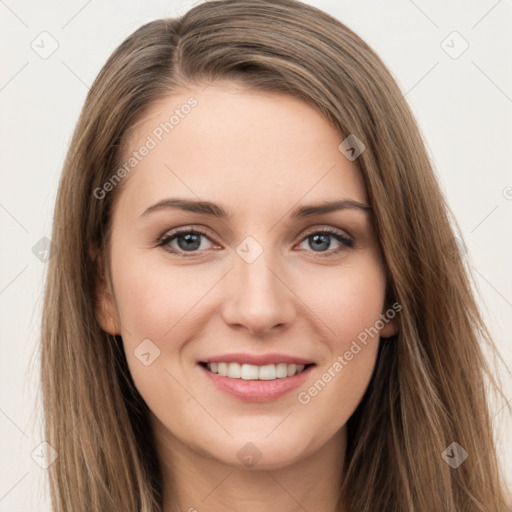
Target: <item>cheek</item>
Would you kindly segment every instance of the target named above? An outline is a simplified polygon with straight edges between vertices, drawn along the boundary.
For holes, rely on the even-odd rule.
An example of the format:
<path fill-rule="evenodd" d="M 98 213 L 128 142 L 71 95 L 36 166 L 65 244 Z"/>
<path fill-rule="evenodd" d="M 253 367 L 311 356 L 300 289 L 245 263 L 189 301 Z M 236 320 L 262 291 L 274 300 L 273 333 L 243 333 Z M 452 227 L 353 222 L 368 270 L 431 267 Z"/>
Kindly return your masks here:
<path fill-rule="evenodd" d="M 312 428 L 321 423 L 327 436 L 346 422 L 359 404 L 367 388 L 373 372 L 378 352 L 380 319 L 383 312 L 385 289 L 385 276 L 377 258 L 370 258 L 367 264 L 352 268 L 338 268 L 335 279 L 332 272 L 327 279 L 316 279 L 317 287 L 310 287 L 307 297 L 309 306 L 322 321 L 323 330 L 326 334 L 327 355 L 317 372 L 316 380 L 310 381 L 297 392 L 297 400 L 303 410 L 304 415 L 311 419 Z"/>
<path fill-rule="evenodd" d="M 124 348 L 130 373 L 139 392 L 151 410 L 162 413 L 168 409 L 171 403 L 176 410 L 193 409 L 190 397 L 181 388 L 175 379 L 181 382 L 182 378 L 176 370 L 180 363 L 181 351 L 190 335 L 194 320 L 194 307 L 205 293 L 215 282 L 212 275 L 211 282 L 195 280 L 193 266 L 181 267 L 154 262 L 141 251 L 123 252 L 119 244 L 117 251 L 112 253 L 112 276 L 116 293 L 116 302 L 122 326 Z M 201 419 L 198 412 L 197 422 Z"/>
<path fill-rule="evenodd" d="M 174 266 L 168 263 L 155 263 L 142 255 L 138 257 L 119 258 L 114 277 L 114 285 L 116 292 L 116 301 L 123 326 L 128 333 L 135 333 L 154 340 L 158 343 L 172 332 L 176 333 L 186 324 L 195 306 L 214 285 L 217 277 L 205 272 L 198 272 L 192 265 L 186 266 Z"/>
<path fill-rule="evenodd" d="M 355 266 L 341 266 L 328 272 L 317 273 L 313 278 L 303 278 L 299 289 L 304 301 L 318 319 L 332 350 L 344 351 L 357 336 L 367 328 L 374 326 L 383 310 L 386 284 L 384 274 L 379 262 L 376 258 L 371 257 Z"/>

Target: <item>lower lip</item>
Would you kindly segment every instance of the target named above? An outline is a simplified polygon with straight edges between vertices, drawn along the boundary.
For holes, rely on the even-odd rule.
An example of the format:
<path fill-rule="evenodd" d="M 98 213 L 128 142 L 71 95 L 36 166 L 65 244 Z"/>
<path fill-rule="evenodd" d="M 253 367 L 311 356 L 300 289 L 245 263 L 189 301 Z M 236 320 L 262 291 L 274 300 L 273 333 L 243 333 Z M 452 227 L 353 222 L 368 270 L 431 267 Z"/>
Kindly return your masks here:
<path fill-rule="evenodd" d="M 205 374 L 210 381 L 220 390 L 228 394 L 244 401 L 253 402 L 264 402 L 278 399 L 304 383 L 314 366 L 313 364 L 300 373 L 291 377 L 280 378 L 273 380 L 252 380 L 236 379 L 217 375 L 199 364 L 199 367 Z"/>

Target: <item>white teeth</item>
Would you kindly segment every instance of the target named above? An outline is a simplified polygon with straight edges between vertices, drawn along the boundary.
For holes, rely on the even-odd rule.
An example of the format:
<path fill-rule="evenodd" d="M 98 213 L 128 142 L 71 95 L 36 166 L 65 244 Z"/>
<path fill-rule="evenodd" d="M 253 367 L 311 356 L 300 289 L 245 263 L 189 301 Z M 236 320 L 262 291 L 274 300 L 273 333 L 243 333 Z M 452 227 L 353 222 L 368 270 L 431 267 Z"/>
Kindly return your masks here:
<path fill-rule="evenodd" d="M 231 378 L 240 378 L 241 376 L 241 368 L 239 364 L 231 362 L 232 363 L 228 363 L 227 376 Z"/>
<path fill-rule="evenodd" d="M 287 370 L 287 366 L 289 366 L 285 363 L 280 363 L 276 365 L 276 377 L 279 378 L 283 378 L 288 376 Z"/>
<path fill-rule="evenodd" d="M 282 363 L 259 366 L 247 364 L 241 364 L 234 362 L 227 363 L 223 362 L 218 363 L 207 363 L 207 367 L 212 373 L 216 373 L 221 376 L 226 376 L 230 378 L 249 380 L 274 380 L 280 378 L 290 377 L 302 372 L 306 365 L 299 365 Z"/>
<path fill-rule="evenodd" d="M 287 372 L 288 376 L 292 376 L 296 374 L 297 366 L 294 364 L 289 364 L 287 368 Z"/>
<path fill-rule="evenodd" d="M 276 368 L 275 364 L 269 364 L 271 365 L 260 366 L 258 372 L 258 376 L 259 380 L 275 380 L 276 378 Z"/>
<path fill-rule="evenodd" d="M 245 364 L 241 364 L 241 378 L 245 380 L 257 380 L 259 372 L 258 371 L 258 367 L 254 365 Z"/>
<path fill-rule="evenodd" d="M 227 376 L 227 363 L 221 363 L 223 362 L 219 363 L 218 364 L 218 374 L 222 376 Z"/>

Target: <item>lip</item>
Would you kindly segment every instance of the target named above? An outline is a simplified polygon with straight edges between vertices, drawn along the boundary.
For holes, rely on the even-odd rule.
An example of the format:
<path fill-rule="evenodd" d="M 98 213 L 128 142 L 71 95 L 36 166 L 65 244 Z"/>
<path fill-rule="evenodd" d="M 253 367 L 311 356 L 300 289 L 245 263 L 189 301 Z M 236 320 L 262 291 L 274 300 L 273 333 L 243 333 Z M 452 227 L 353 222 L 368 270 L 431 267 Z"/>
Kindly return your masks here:
<path fill-rule="evenodd" d="M 230 353 L 212 357 L 197 362 L 209 363 L 216 362 L 214 363 L 223 362 L 236 362 L 242 364 L 249 364 L 257 366 L 262 366 L 272 364 L 277 364 L 281 363 L 302 365 L 313 364 L 313 361 L 289 355 L 274 353 L 264 354 L 234 353 Z"/>
<path fill-rule="evenodd" d="M 268 381 L 262 380 L 252 380 L 236 379 L 218 375 L 210 371 L 202 365 L 197 366 L 215 387 L 221 391 L 233 397 L 246 402 L 266 402 L 275 400 L 285 395 L 303 384 L 310 374 L 315 365 L 311 364 L 300 373 L 291 377 L 280 378 Z M 218 359 L 222 362 L 229 362 L 224 359 Z M 207 362 L 219 362 L 213 360 Z"/>

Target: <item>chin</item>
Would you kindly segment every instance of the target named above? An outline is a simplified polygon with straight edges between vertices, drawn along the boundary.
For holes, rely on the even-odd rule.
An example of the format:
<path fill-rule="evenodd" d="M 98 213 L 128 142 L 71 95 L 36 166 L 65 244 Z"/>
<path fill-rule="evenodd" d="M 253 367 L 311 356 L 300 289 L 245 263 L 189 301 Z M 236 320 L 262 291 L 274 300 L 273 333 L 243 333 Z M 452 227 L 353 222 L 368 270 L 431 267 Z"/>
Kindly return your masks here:
<path fill-rule="evenodd" d="M 201 445 L 200 449 L 202 455 L 214 460 L 219 463 L 241 469 L 256 470 L 275 470 L 284 468 L 298 462 L 302 459 L 307 457 L 317 449 L 321 443 L 321 434 L 319 433 L 317 444 L 305 438 L 304 431 L 295 437 L 285 430 L 279 434 L 275 432 L 267 435 L 269 431 L 265 430 L 265 434 L 254 436 L 243 435 L 210 443 L 206 446 Z M 212 451 L 212 446 L 216 447 Z"/>

